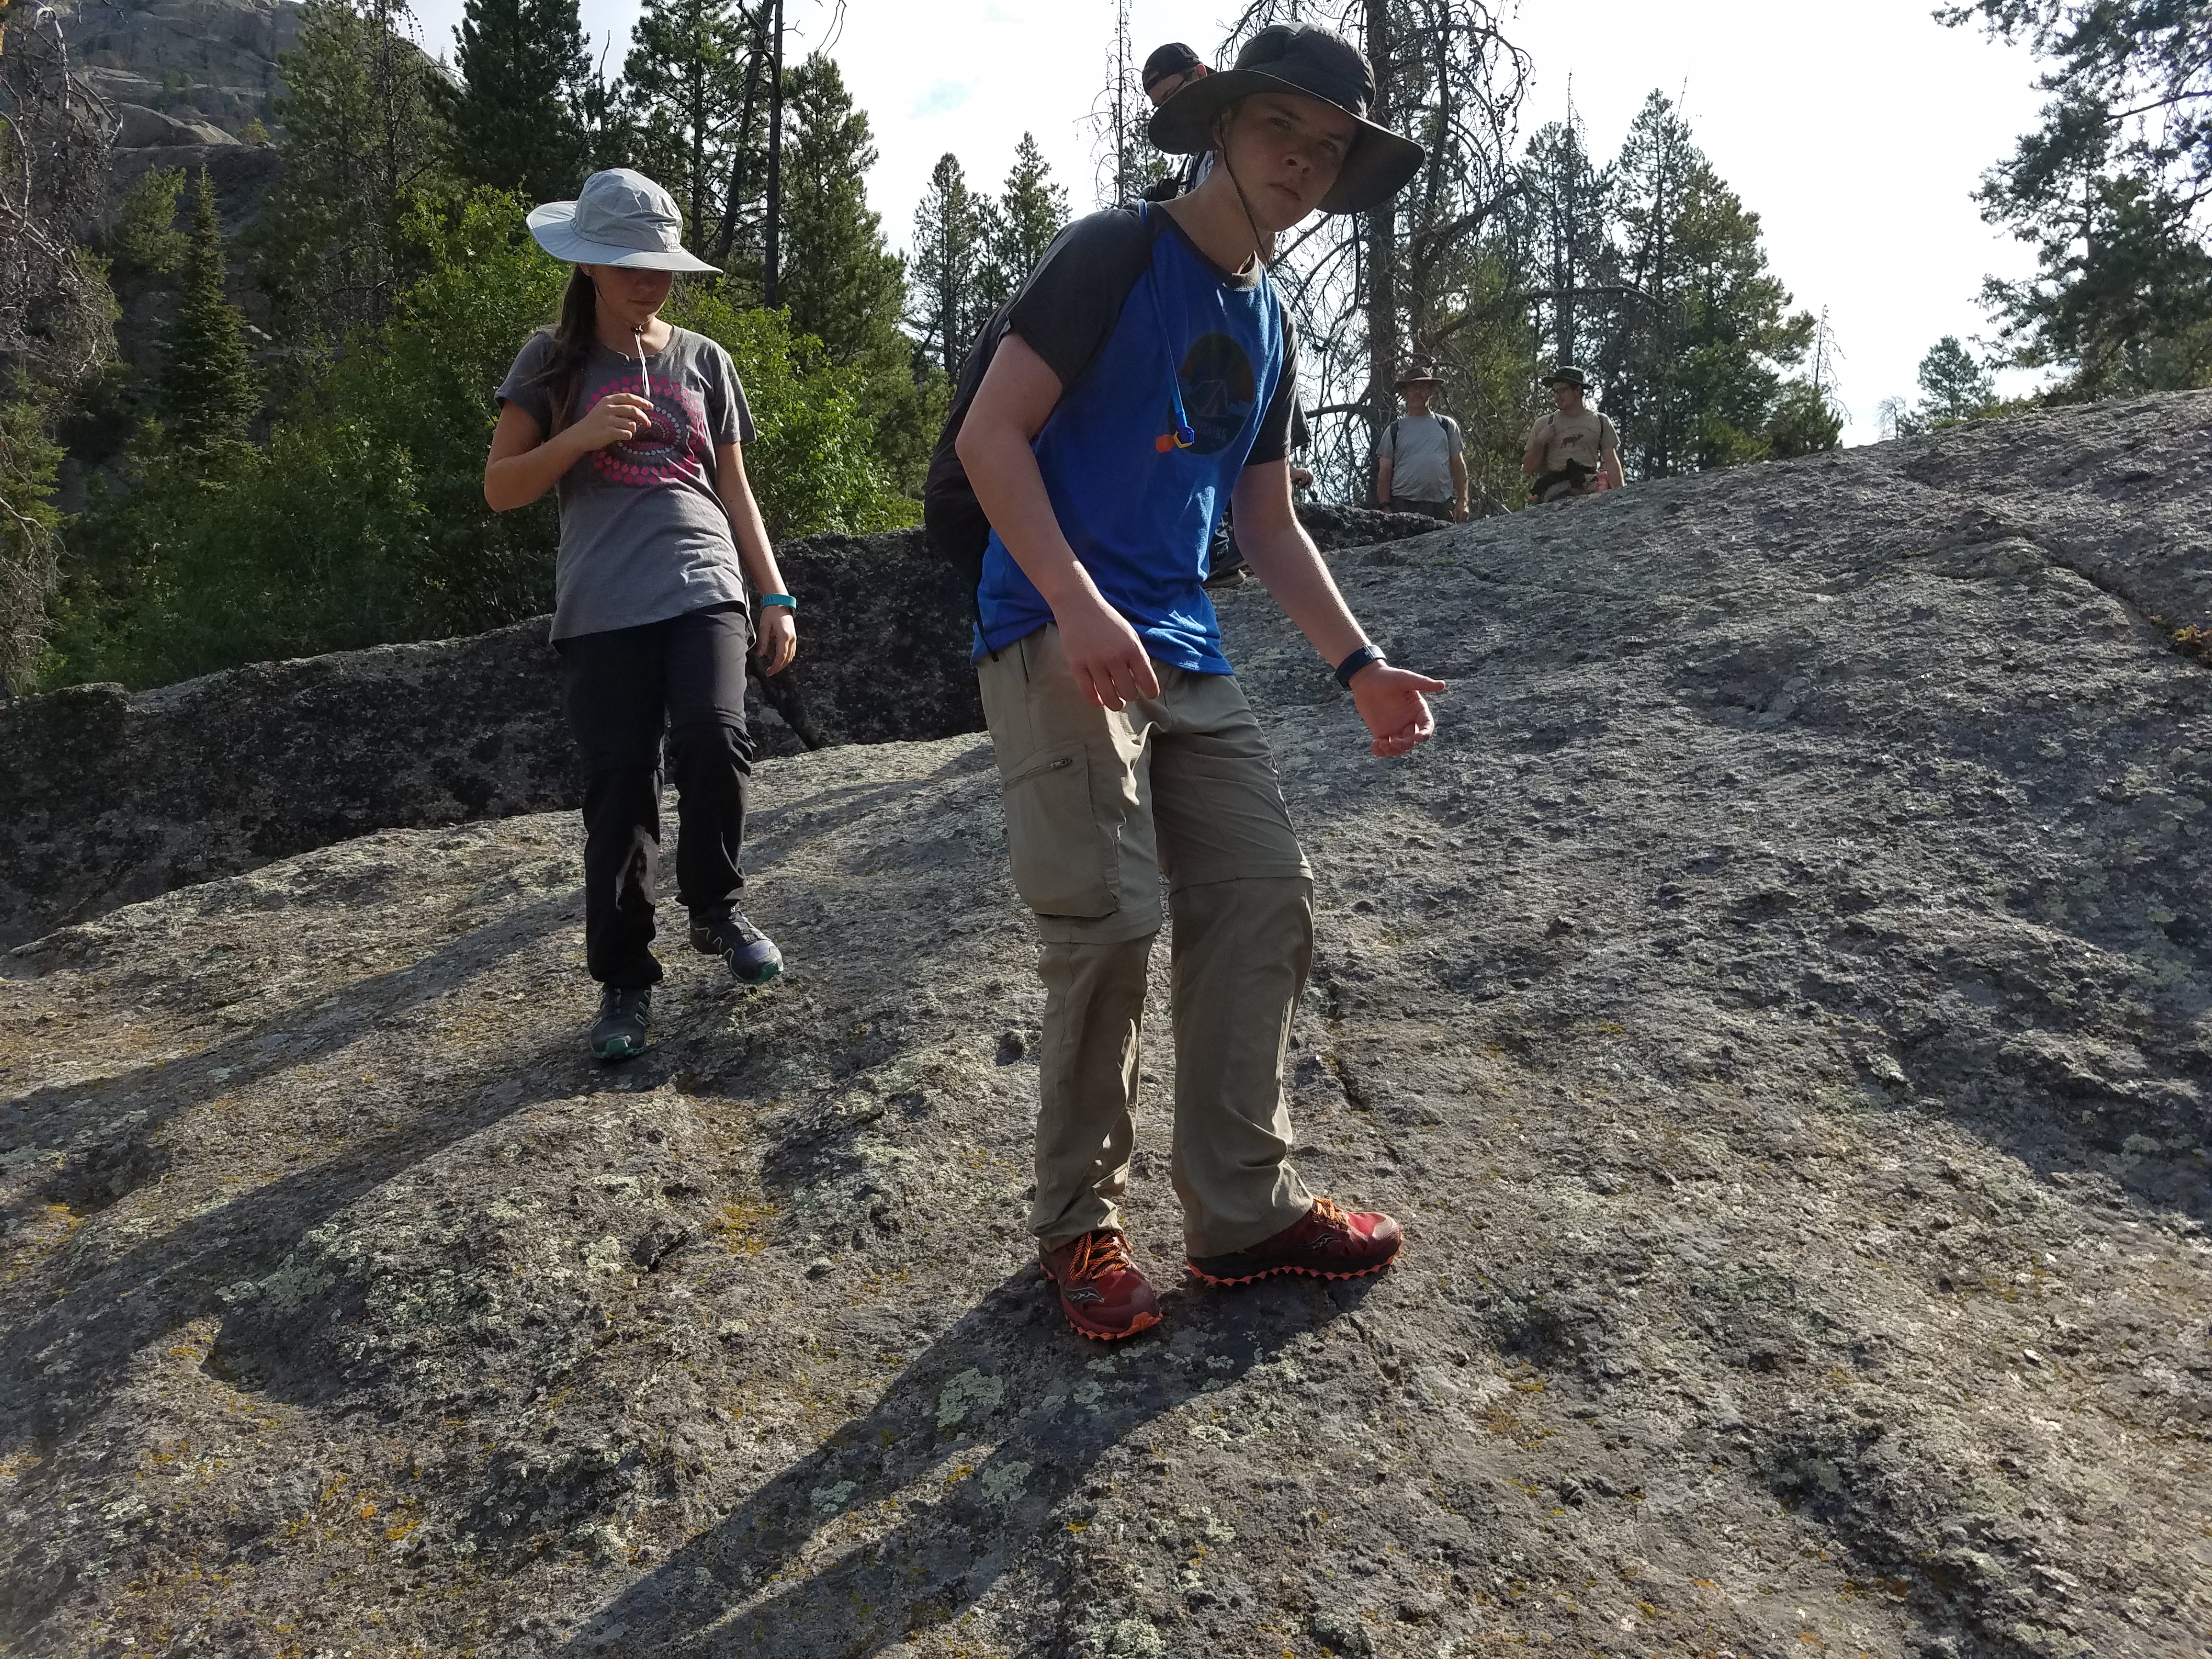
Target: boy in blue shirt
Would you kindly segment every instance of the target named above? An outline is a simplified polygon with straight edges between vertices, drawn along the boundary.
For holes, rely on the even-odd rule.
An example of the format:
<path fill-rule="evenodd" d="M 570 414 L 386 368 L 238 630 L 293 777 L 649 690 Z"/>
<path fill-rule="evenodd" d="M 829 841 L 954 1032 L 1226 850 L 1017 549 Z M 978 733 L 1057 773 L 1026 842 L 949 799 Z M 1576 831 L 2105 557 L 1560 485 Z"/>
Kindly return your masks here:
<path fill-rule="evenodd" d="M 1014 882 L 1039 922 L 1047 991 L 1032 1231 L 1073 1328 L 1099 1340 L 1129 1336 L 1158 1322 L 1156 1295 L 1130 1255 L 1119 1212 L 1132 1145 L 1140 1023 L 1164 871 L 1175 925 L 1172 999 L 1176 1058 L 1174 1171 L 1191 1271 L 1211 1284 L 1240 1284 L 1290 1271 L 1338 1279 L 1377 1271 L 1395 1257 L 1401 1234 L 1387 1215 L 1348 1212 L 1308 1192 L 1286 1159 L 1291 1136 L 1279 1078 L 1291 1017 L 1311 962 L 1311 884 L 1261 730 L 1230 670 L 1204 585 L 1212 531 L 1231 502 L 1249 565 L 1348 686 L 1380 756 L 1404 755 L 1434 732 L 1425 694 L 1443 683 L 1389 665 L 1358 626 L 1292 509 L 1288 453 L 1297 344 L 1265 269 L 1275 237 L 1314 211 L 1357 212 L 1389 198 L 1420 166 L 1421 148 L 1366 120 L 1375 82 L 1363 56 L 1325 30 L 1276 26 L 1255 35 L 1231 70 L 1195 79 L 1159 108 L 1149 131 L 1163 151 L 1214 155 L 1204 183 L 1176 200 L 1097 213 L 1068 228 L 980 344 L 946 436 L 992 527 L 978 591 L 978 678 L 1001 775 Z"/>

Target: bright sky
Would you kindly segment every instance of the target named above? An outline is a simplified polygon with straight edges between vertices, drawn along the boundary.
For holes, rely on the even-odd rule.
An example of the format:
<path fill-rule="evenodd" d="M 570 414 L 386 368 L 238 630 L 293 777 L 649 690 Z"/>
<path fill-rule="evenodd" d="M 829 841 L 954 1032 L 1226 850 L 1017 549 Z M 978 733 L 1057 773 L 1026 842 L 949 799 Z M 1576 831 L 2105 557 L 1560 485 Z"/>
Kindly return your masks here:
<path fill-rule="evenodd" d="M 1534 59 L 1522 135 L 1565 112 L 1570 82 L 1595 154 L 1608 157 L 1652 88 L 1681 98 L 1698 140 L 1723 177 L 1763 220 L 1771 262 L 1803 308 L 1826 308 L 1842 355 L 1838 386 L 1852 418 L 1846 441 L 1870 441 L 1882 398 L 1913 394 L 1919 356 L 1946 332 L 1970 339 L 1989 327 L 1976 298 L 1984 275 L 2024 276 L 2033 267 L 2027 250 L 1983 224 L 1970 198 L 1979 175 L 2032 124 L 2040 102 L 2032 59 L 1968 29 L 1946 29 L 1931 20 L 1933 0 L 1856 0 L 1849 8 L 1784 0 L 1575 0 L 1518 8 L 1506 30 Z M 793 57 L 826 40 L 874 129 L 881 156 L 868 185 L 893 245 L 903 247 L 931 167 L 950 149 L 980 187 L 995 188 L 1024 131 L 1033 132 L 1078 212 L 1092 207 L 1092 143 L 1085 118 L 1106 78 L 1115 6 L 1105 0 L 786 0 Z M 1133 0 L 1132 38 L 1138 58 L 1166 40 L 1184 39 L 1210 58 L 1235 3 Z M 582 0 L 595 56 L 611 35 L 611 68 L 620 66 L 636 0 Z M 461 0 L 416 0 L 426 46 L 447 55 Z"/>

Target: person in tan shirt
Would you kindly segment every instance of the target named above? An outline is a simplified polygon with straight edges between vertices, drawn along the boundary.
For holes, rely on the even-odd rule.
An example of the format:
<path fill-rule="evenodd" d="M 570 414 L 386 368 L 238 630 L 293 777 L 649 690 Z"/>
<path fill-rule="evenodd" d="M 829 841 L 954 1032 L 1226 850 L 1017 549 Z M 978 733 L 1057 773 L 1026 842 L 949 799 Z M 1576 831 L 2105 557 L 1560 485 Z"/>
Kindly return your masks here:
<path fill-rule="evenodd" d="M 1624 483 L 1617 431 L 1608 418 L 1586 407 L 1587 376 L 1580 368 L 1562 364 L 1548 380 L 1555 409 L 1531 425 L 1522 467 L 1529 477 L 1531 501 L 1548 502 L 1620 487 Z"/>

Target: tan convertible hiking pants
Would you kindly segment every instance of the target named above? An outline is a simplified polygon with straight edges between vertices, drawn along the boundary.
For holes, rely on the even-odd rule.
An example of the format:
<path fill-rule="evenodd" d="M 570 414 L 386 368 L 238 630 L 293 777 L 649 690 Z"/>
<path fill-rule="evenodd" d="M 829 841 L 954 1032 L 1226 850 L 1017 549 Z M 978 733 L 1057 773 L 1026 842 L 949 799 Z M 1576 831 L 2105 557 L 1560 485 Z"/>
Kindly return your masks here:
<path fill-rule="evenodd" d="M 1173 921 L 1172 1017 L 1176 1051 L 1173 1183 L 1182 1206 L 1187 1248 L 1193 1255 L 1224 1255 L 1255 1244 L 1301 1219 L 1313 1201 L 1286 1159 L 1292 1137 L 1280 1077 L 1291 1018 L 1311 964 L 1311 872 L 1295 839 L 1264 737 L 1235 678 L 1155 664 L 1162 694 L 1115 712 L 1093 708 L 1079 692 L 1051 625 L 978 662 L 982 700 L 1000 768 L 1014 883 L 1038 921 L 1047 1000 L 1042 1047 L 1036 1196 L 1028 1226 L 1048 1249 L 1093 1229 L 1121 1226 L 1119 1202 L 1127 1189 L 1149 951 L 1164 920 L 1159 876 L 1166 874 Z"/>

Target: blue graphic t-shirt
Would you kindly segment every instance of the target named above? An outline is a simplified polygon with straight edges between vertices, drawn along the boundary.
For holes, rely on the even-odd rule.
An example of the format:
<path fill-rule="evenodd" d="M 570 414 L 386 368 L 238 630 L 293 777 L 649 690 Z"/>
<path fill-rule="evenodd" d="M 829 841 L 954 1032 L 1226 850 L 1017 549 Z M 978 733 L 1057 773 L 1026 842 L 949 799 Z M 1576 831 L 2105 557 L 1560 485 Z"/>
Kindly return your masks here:
<path fill-rule="evenodd" d="M 1255 264 L 1249 273 L 1227 274 L 1206 258 L 1164 212 L 1115 209 L 1080 220 L 1060 235 L 1009 309 L 1005 322 L 1055 371 L 1066 390 L 1032 447 L 1060 529 L 1104 598 L 1132 624 L 1156 659 L 1194 672 L 1228 673 L 1215 614 L 1203 587 L 1210 544 L 1243 467 L 1285 458 L 1295 400 L 1294 348 L 1275 295 Z M 993 532 L 978 591 L 978 658 L 1051 623 L 1052 611 Z M 1175 389 L 1194 441 L 1178 444 Z"/>

